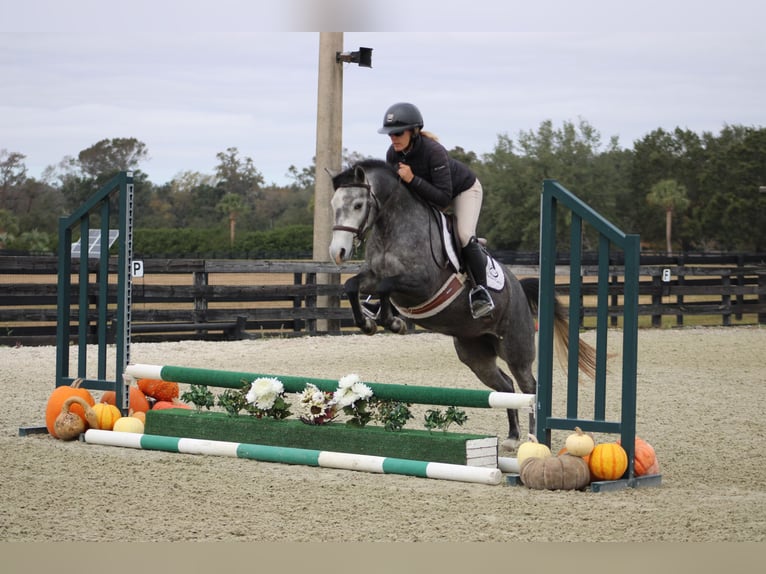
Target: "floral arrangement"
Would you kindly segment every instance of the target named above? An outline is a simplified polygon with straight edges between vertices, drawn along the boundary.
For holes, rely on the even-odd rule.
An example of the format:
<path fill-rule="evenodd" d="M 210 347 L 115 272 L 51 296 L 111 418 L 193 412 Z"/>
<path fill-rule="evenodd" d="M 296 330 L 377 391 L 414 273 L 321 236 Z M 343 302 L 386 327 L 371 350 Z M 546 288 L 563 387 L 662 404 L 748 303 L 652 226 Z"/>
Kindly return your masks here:
<path fill-rule="evenodd" d="M 370 403 L 373 393 L 370 387 L 360 381 L 360 377 L 356 374 L 350 374 L 343 377 L 339 380 L 338 388 L 333 395 L 333 402 L 341 409 L 343 413 L 351 418 L 346 423 L 353 426 L 363 427 L 372 420 L 374 413 L 370 407 Z"/>
<path fill-rule="evenodd" d="M 306 383 L 304 390 L 298 394 L 298 417 L 305 424 L 319 425 L 334 421 L 341 413 L 348 417 L 345 424 L 357 427 L 363 427 L 373 420 L 381 422 L 386 430 L 400 430 L 412 416 L 408 404 L 392 400 L 383 400 L 373 396 L 373 392 L 369 386 L 362 382 L 358 374 L 350 374 L 340 378 L 335 392 L 323 391 L 314 384 Z M 274 377 L 260 377 L 250 382 L 243 380 L 240 389 L 228 389 L 217 397 L 217 404 L 231 416 L 237 416 L 242 409 L 258 419 L 268 417 L 280 420 L 291 416 L 290 406 L 286 400 L 283 382 Z M 192 391 L 181 398 L 193 402 L 199 410 L 204 407 L 210 409 L 214 404 L 214 395 L 203 385 L 193 385 Z M 446 419 L 439 411 L 430 413 L 426 421 L 427 428 L 444 428 L 452 422 L 463 424 L 458 413 L 447 413 Z"/>
<path fill-rule="evenodd" d="M 322 424 L 332 421 L 337 415 L 337 406 L 333 399 L 333 393 L 322 391 L 314 384 L 307 383 L 304 389 L 299 396 L 299 417 L 302 422 L 315 425 Z"/>
<path fill-rule="evenodd" d="M 251 414 L 258 418 L 269 417 L 276 419 L 284 419 L 290 415 L 289 406 L 285 399 L 285 393 L 283 383 L 276 378 L 268 377 L 260 377 L 251 382 L 250 388 L 245 396 L 246 404 L 245 409 Z"/>

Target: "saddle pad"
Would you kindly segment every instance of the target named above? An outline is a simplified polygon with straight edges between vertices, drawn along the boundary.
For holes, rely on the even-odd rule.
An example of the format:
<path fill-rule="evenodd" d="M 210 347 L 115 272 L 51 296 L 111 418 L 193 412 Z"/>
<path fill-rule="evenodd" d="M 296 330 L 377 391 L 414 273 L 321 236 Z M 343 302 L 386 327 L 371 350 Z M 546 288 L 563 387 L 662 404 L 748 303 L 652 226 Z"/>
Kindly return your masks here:
<path fill-rule="evenodd" d="M 455 249 L 454 239 L 449 225 L 447 216 L 442 211 L 437 211 L 440 217 L 443 237 L 443 241 L 448 259 L 455 271 L 460 273 L 460 262 Z M 496 291 L 501 291 L 505 283 L 505 276 L 501 268 L 501 264 L 491 257 L 485 249 L 487 260 L 486 272 L 487 276 L 487 287 Z"/>
<path fill-rule="evenodd" d="M 505 274 L 504 274 L 500 263 L 490 256 L 488 254 L 487 259 L 487 265 L 486 269 L 487 273 L 487 287 L 496 291 L 500 291 L 503 289 L 505 282 Z"/>

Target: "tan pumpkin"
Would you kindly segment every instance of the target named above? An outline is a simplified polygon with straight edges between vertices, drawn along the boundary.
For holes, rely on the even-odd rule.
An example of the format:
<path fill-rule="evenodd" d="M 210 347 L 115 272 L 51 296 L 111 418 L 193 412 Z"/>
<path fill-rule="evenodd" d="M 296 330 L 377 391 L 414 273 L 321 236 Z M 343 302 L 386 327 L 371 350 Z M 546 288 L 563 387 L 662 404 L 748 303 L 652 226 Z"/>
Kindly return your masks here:
<path fill-rule="evenodd" d="M 557 455 L 559 455 L 559 456 L 563 454 L 568 453 L 567 447 L 563 447 L 558 451 Z M 584 456 L 582 456 L 583 460 L 587 463 L 589 463 L 590 454 Z"/>
<path fill-rule="evenodd" d="M 532 489 L 549 490 L 582 490 L 590 484 L 590 472 L 587 463 L 580 457 L 569 454 L 564 454 L 556 457 L 534 458 L 528 458 L 520 466 L 520 479 L 522 483 Z"/>
<path fill-rule="evenodd" d="M 89 427 L 98 429 L 98 421 L 94 412 L 88 402 L 79 396 L 71 396 L 64 401 L 61 411 L 55 420 L 53 426 L 54 436 L 62 440 L 71 440 L 76 438 Z M 85 420 L 69 409 L 75 404 L 80 407 L 84 414 Z"/>
<path fill-rule="evenodd" d="M 517 460 L 519 467 L 527 458 L 545 458 L 553 456 L 550 449 L 547 445 L 540 443 L 533 434 L 529 434 L 529 441 L 523 443 L 518 447 L 517 454 Z"/>
<path fill-rule="evenodd" d="M 98 423 L 98 428 L 104 430 L 112 430 L 114 424 L 117 419 L 121 418 L 122 415 L 120 411 L 116 406 L 101 402 L 94 405 L 92 408 L 96 415 Z"/>
<path fill-rule="evenodd" d="M 566 451 L 571 455 L 583 457 L 590 455 L 595 446 L 595 442 L 592 435 L 584 433 L 579 427 L 575 427 L 573 433 L 567 436 L 565 443 Z"/>
<path fill-rule="evenodd" d="M 627 469 L 628 463 L 627 454 L 623 447 L 615 442 L 597 444 L 591 453 L 588 463 L 594 479 L 601 480 L 616 480 L 621 478 Z"/>
<path fill-rule="evenodd" d="M 88 390 L 80 387 L 83 379 L 79 378 L 67 386 L 58 386 L 50 395 L 46 405 L 45 417 L 47 430 L 51 436 L 58 438 L 54 427 L 57 417 L 61 414 L 63 405 L 66 400 L 72 396 L 76 396 L 82 399 L 90 406 L 95 405 L 95 400 Z M 84 408 L 79 403 L 70 405 L 71 412 L 79 416 L 85 424 L 86 421 Z"/>

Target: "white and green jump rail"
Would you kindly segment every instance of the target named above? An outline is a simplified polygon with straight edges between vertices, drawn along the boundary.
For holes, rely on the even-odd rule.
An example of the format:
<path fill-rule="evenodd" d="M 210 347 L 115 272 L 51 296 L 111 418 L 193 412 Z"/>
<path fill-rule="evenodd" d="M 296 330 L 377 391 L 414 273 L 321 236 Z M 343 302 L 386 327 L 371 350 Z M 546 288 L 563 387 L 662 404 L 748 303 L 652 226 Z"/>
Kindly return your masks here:
<path fill-rule="evenodd" d="M 190 454 L 225 456 L 269 462 L 375 473 L 404 475 L 416 477 L 495 485 L 500 484 L 503 479 L 502 471 L 498 468 L 491 468 L 423 461 L 285 447 L 195 439 L 89 429 L 84 434 L 84 441 L 90 444 Z"/>
<path fill-rule="evenodd" d="M 473 389 L 460 389 L 412 385 L 365 382 L 379 400 L 394 400 L 407 403 L 480 408 L 495 408 L 519 410 L 534 409 L 536 396 L 532 394 L 512 393 Z M 227 371 L 177 366 L 163 366 L 143 364 L 131 364 L 126 367 L 125 375 L 134 379 L 156 379 L 172 382 L 228 388 L 241 388 L 246 384 L 260 377 L 273 377 L 279 379 L 288 393 L 300 393 L 309 382 L 323 391 L 332 392 L 337 389 L 338 380 L 285 375 L 263 374 L 245 372 Z"/>

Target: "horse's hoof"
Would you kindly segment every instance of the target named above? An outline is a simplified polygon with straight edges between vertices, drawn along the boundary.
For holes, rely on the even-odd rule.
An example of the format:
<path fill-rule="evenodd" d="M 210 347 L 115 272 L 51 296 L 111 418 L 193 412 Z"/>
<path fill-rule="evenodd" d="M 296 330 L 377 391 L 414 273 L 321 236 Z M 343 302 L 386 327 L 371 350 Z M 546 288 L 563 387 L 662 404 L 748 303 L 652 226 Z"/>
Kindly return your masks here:
<path fill-rule="evenodd" d="M 398 317 L 394 317 L 391 321 L 388 326 L 389 330 L 397 334 L 407 334 L 407 326 L 405 321 Z"/>
<path fill-rule="evenodd" d="M 377 326 L 376 322 L 368 318 L 367 318 L 364 323 L 361 329 L 364 334 L 370 335 L 374 335 L 377 330 Z"/>
<path fill-rule="evenodd" d="M 521 441 L 517 439 L 508 438 L 502 441 L 499 446 L 498 450 L 499 454 L 512 454 L 516 452 L 519 446 Z"/>

